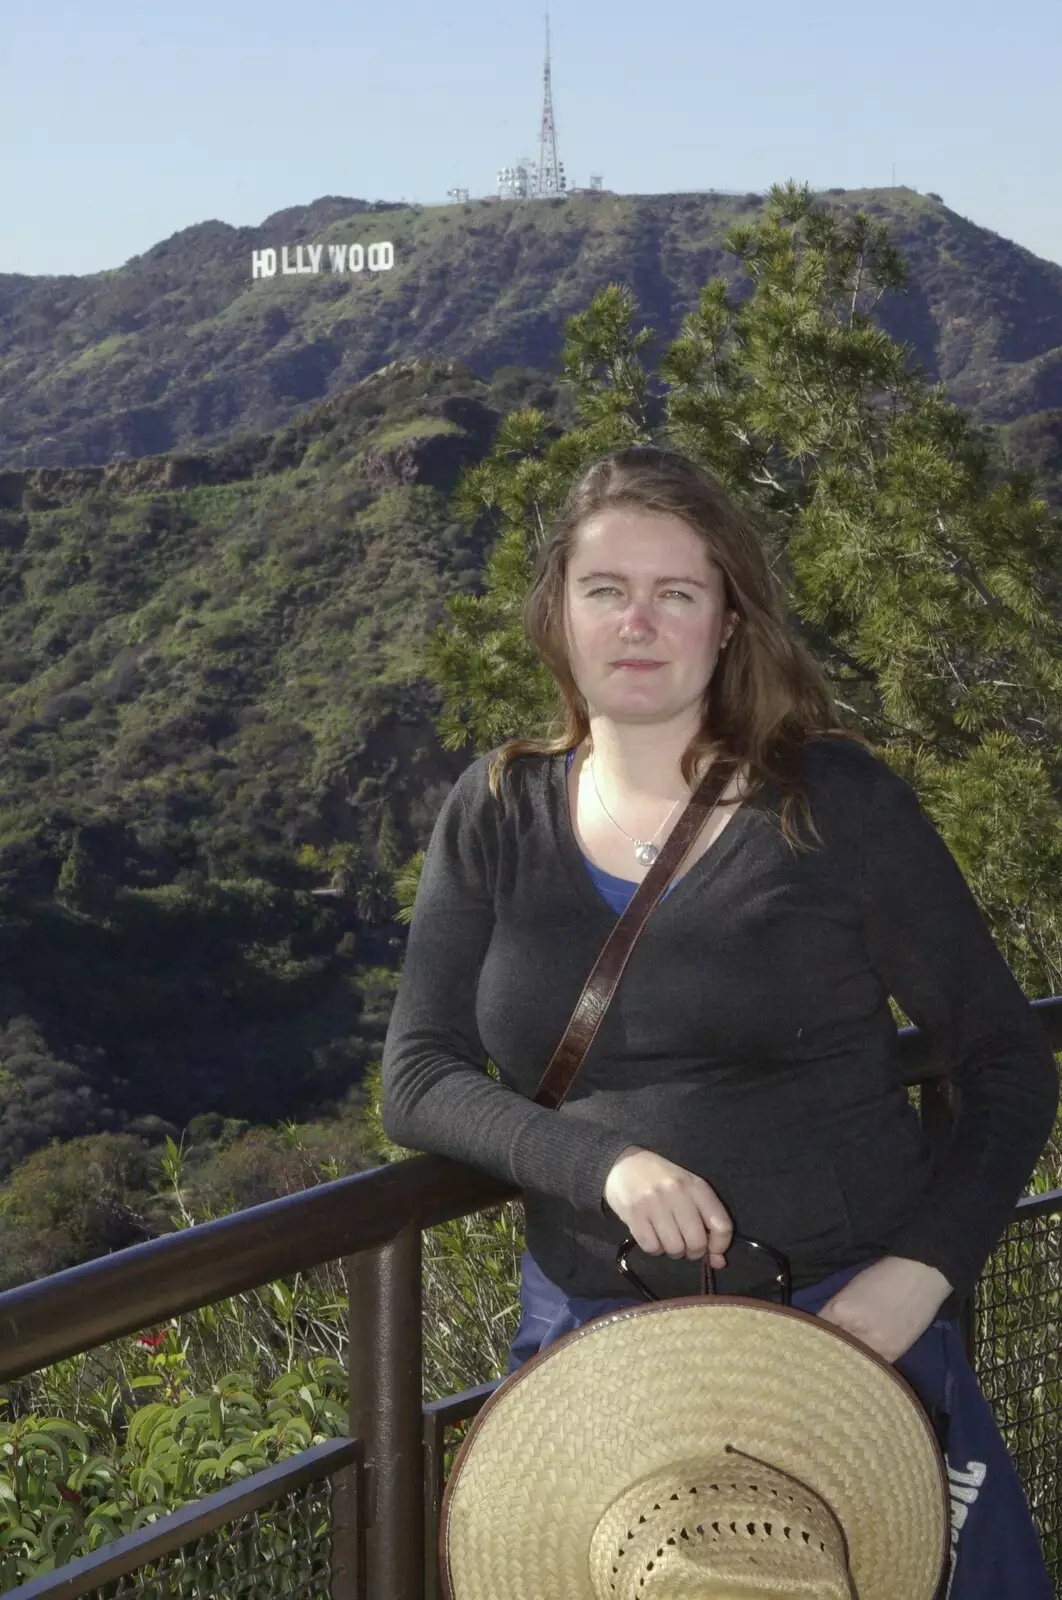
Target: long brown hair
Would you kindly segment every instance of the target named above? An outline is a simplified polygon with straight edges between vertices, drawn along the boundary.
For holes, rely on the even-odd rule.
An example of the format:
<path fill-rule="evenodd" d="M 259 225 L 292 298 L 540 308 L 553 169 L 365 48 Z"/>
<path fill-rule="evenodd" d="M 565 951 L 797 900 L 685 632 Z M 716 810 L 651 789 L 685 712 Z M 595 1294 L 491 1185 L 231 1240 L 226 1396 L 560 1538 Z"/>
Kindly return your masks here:
<path fill-rule="evenodd" d="M 723 571 L 727 609 L 737 613 L 738 622 L 705 690 L 702 725 L 681 756 L 681 773 L 690 788 L 705 757 L 723 764 L 730 775 L 747 763 L 750 777 L 744 798 L 751 800 L 768 780 L 782 789 L 781 832 L 794 849 L 807 848 L 791 829 L 792 808 L 798 803 L 820 845 L 800 767 L 800 748 L 815 737 L 844 737 L 871 749 L 868 739 L 840 723 L 825 674 L 805 646 L 786 628 L 781 595 L 751 520 L 703 468 L 679 453 L 654 446 L 632 446 L 596 460 L 572 486 L 539 555 L 534 578 L 523 607 L 523 621 L 530 643 L 555 680 L 560 701 L 552 722 L 563 730 L 545 739 L 517 738 L 506 741 L 491 758 L 487 775 L 491 792 L 498 801 L 502 776 L 521 755 L 554 755 L 577 747 L 590 733 L 588 709 L 571 673 L 564 624 L 564 599 L 569 565 L 581 524 L 604 510 L 621 507 L 680 517 L 703 542 L 708 555 Z"/>

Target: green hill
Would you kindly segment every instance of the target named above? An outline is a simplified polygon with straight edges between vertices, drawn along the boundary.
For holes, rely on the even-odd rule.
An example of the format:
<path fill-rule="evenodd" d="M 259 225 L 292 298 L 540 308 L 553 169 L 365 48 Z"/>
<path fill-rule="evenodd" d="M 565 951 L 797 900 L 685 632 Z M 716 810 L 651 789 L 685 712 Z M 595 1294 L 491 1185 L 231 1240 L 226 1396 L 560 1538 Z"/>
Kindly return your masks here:
<path fill-rule="evenodd" d="M 0 476 L 0 1042 L 0 1174 L 51 1138 L 126 1128 L 176 1132 L 205 1112 L 266 1123 L 339 1105 L 381 1047 L 400 944 L 389 873 L 425 843 L 442 797 L 469 758 L 441 749 L 432 718 L 440 709 L 417 668 L 422 642 L 444 616 L 444 600 L 481 582 L 483 542 L 454 522 L 448 496 L 460 465 L 486 452 L 498 421 L 494 394 L 464 367 L 411 362 L 394 366 L 308 413 L 287 429 L 203 456 Z"/>
<path fill-rule="evenodd" d="M 433 208 L 396 206 L 332 197 L 273 215 L 257 228 L 235 228 L 214 220 L 183 231 L 113 271 L 82 277 L 0 277 L 0 467 L 79 465 L 217 445 L 235 434 L 272 432 L 314 402 L 333 395 L 399 357 L 460 359 L 485 378 L 508 366 L 554 369 L 564 321 L 610 280 L 629 284 L 660 340 L 671 338 L 709 276 L 735 268 L 720 246 L 730 224 L 759 216 L 762 197 L 708 194 L 626 195 L 575 195 L 544 202 L 484 201 Z M 935 198 L 897 189 L 828 192 L 826 202 L 847 211 L 863 207 L 887 224 L 909 268 L 910 291 L 884 297 L 875 313 L 890 334 L 910 344 L 924 368 L 981 421 L 1006 423 L 1062 407 L 1062 269 L 961 217 Z M 393 271 L 251 278 L 252 251 L 287 244 L 372 242 L 394 242 Z"/>

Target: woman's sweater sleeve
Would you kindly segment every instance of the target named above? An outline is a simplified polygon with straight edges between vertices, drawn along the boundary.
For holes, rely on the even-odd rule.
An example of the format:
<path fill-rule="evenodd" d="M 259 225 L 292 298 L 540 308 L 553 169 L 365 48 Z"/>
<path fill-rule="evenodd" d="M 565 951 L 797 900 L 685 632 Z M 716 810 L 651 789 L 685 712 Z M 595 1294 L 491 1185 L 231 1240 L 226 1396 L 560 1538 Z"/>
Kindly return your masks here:
<path fill-rule="evenodd" d="M 578 1209 L 599 1210 L 607 1174 L 629 1139 L 536 1103 L 486 1074 L 487 1057 L 475 1019 L 478 977 L 495 923 L 489 857 L 496 849 L 494 828 L 474 819 L 479 806 L 468 804 L 465 792 L 471 781 L 469 768 L 445 798 L 426 851 L 413 910 L 405 958 L 382 1053 L 382 1124 L 388 1137 L 403 1147 L 440 1154 L 481 1168 L 506 1181 L 566 1200 Z"/>
<path fill-rule="evenodd" d="M 969 1294 L 1009 1222 L 1053 1127 L 1059 1099 L 1058 1071 L 1044 1027 L 1008 967 L 958 865 L 909 784 L 881 762 L 874 794 L 864 812 L 860 888 L 870 957 L 882 981 L 912 1021 L 937 1043 L 960 1095 L 959 1111 L 948 1147 L 915 1215 L 889 1244 L 890 1254 L 926 1262 L 941 1270 L 960 1297 Z"/>

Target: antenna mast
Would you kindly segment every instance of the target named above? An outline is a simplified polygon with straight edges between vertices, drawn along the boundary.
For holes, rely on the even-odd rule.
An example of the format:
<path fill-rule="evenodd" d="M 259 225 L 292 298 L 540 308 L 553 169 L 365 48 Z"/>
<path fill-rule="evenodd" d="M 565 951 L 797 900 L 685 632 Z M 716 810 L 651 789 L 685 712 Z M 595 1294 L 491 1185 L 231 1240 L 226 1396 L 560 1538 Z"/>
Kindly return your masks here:
<path fill-rule="evenodd" d="M 540 198 L 563 193 L 566 186 L 563 166 L 558 159 L 556 135 L 552 102 L 549 17 L 547 10 L 546 17 L 546 50 L 544 70 L 544 94 L 540 141 L 540 155 L 537 177 L 537 193 Z"/>

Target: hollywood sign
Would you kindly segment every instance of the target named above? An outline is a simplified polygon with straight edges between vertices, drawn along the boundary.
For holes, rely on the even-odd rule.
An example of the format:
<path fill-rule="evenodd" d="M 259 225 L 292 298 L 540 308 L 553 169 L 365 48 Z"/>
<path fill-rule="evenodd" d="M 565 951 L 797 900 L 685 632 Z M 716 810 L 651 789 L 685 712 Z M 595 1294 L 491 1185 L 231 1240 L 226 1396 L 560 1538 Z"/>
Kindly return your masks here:
<path fill-rule="evenodd" d="M 391 241 L 372 243 L 365 248 L 360 244 L 343 245 L 331 244 L 327 246 L 328 256 L 324 257 L 325 246 L 321 244 L 311 245 L 281 246 L 279 253 L 274 247 L 252 251 L 252 279 L 271 278 L 279 273 L 283 275 L 318 274 L 323 271 L 359 273 L 366 269 L 371 272 L 388 271 L 394 267 L 394 247 Z"/>

